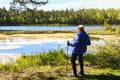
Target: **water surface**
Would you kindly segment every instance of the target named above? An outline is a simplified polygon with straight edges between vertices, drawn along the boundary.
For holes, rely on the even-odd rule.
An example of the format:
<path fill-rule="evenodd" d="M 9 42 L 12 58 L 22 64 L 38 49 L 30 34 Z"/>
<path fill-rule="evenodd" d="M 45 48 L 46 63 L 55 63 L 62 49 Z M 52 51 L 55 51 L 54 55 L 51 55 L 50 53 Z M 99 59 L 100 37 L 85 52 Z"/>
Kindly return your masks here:
<path fill-rule="evenodd" d="M 0 26 L 0 30 L 56 30 L 54 31 L 59 30 L 76 30 L 77 28 L 77 26 Z M 85 29 L 102 29 L 105 27 L 103 26 L 85 26 Z"/>
<path fill-rule="evenodd" d="M 6 38 L 2 39 L 0 39 L 0 54 L 4 54 L 8 53 L 13 54 L 23 54 L 21 53 L 27 54 L 31 54 L 38 53 L 43 51 L 47 51 L 51 49 L 57 49 L 58 47 L 58 46 L 64 49 L 65 51 L 66 49 L 66 42 L 67 40 L 71 40 L 72 42 L 72 39 L 55 38 L 41 38 L 43 39 L 39 38 L 35 39 L 29 38 L 29 39 L 26 37 L 27 38 L 23 37 L 14 37 L 11 39 L 12 38 L 7 36 Z M 77 26 L 0 26 L 0 30 L 76 30 L 77 28 Z M 92 45 L 103 44 L 104 42 L 104 41 L 100 39 L 96 39 L 92 41 Z M 85 26 L 86 29 L 102 29 L 105 27 L 101 26 Z M 70 46 L 70 49 L 69 50 L 71 54 L 72 49 Z"/>
<path fill-rule="evenodd" d="M 56 38 L 44 38 L 40 39 L 42 38 L 34 39 L 29 39 L 21 37 L 17 38 L 13 38 L 12 40 L 8 38 L 5 40 L 0 40 L 0 54 L 4 54 L 8 53 L 13 54 L 34 54 L 45 51 L 48 51 L 52 49 L 58 49 L 58 47 L 59 47 L 65 50 L 66 52 L 66 41 L 69 40 L 72 42 L 72 38 L 68 39 Z M 100 45 L 104 44 L 104 41 L 100 39 L 99 40 L 97 39 L 98 40 L 93 40 L 91 41 L 93 46 L 96 45 Z M 73 48 L 71 47 L 69 47 L 69 52 L 70 54 Z"/>

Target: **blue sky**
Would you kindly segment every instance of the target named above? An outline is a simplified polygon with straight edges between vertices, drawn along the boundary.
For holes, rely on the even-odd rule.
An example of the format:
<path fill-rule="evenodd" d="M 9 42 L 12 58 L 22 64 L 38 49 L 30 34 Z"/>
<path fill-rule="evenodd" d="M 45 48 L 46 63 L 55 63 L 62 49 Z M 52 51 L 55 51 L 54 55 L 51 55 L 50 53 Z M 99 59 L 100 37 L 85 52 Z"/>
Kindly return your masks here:
<path fill-rule="evenodd" d="M 101 8 L 99 9 L 104 8 L 104 9 L 111 8 L 120 8 L 120 0 L 49 0 L 49 3 L 47 5 L 39 7 L 39 9 L 49 10 L 53 10 L 51 9 L 56 10 L 60 10 L 64 9 L 65 11 L 66 8 L 71 9 L 72 8 L 76 10 L 78 10 L 80 8 Z M 8 4 L 13 0 L 0 0 L 0 7 L 4 7 L 3 6 L 7 8 L 8 9 L 10 5 Z M 42 0 L 44 1 L 46 0 Z"/>

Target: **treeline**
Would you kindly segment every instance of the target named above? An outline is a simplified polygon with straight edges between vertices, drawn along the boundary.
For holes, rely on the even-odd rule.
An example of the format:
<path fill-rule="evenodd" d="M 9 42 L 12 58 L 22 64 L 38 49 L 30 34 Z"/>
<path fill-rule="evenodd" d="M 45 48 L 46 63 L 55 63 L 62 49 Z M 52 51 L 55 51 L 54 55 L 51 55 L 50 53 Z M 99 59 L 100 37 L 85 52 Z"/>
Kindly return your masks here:
<path fill-rule="evenodd" d="M 58 24 L 56 25 L 63 24 L 76 25 L 80 24 L 95 25 L 100 25 L 107 21 L 108 24 L 116 24 L 116 25 L 120 24 L 120 9 L 114 9 L 112 8 L 104 10 L 106 9 L 80 9 L 76 11 L 72 9 L 71 10 L 65 9 L 67 10 L 59 10 L 53 11 L 55 10 L 50 11 L 38 10 L 31 10 L 21 11 L 21 12 L 17 10 L 13 10 L 11 9 L 7 10 L 4 8 L 0 8 L 0 25 L 19 25 L 24 24 L 22 25 L 31 24 Z"/>

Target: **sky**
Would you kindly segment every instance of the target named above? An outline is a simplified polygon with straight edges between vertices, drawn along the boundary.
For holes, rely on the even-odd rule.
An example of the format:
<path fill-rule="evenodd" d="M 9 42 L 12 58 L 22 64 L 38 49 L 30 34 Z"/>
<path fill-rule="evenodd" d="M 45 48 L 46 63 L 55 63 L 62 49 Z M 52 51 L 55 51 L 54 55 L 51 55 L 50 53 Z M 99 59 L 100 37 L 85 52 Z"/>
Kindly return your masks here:
<path fill-rule="evenodd" d="M 114 9 L 118 8 L 116 9 L 120 8 L 120 0 L 49 0 L 49 3 L 43 6 L 40 6 L 39 9 L 48 10 L 65 10 L 66 8 L 69 9 L 79 10 L 81 8 L 87 8 L 85 9 L 92 8 L 105 9 L 112 8 L 116 8 Z M 10 2 L 13 0 L 0 0 L 0 7 L 3 8 L 1 7 L 6 7 L 8 10 L 10 6 Z M 46 0 L 42 0 L 40 1 L 44 1 Z"/>

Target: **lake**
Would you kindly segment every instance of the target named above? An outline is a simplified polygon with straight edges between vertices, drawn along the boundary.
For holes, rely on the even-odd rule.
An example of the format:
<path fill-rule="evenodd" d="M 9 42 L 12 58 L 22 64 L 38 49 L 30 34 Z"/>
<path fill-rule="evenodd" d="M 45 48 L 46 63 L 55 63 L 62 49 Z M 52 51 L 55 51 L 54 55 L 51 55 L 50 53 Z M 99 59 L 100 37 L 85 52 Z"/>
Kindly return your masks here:
<path fill-rule="evenodd" d="M 77 26 L 0 26 L 0 30 L 76 30 L 77 28 Z M 85 26 L 85 29 L 102 29 L 105 27 L 103 26 Z"/>
<path fill-rule="evenodd" d="M 1 63 L 5 63 L 9 61 L 11 61 L 11 59 L 15 59 L 21 55 L 22 54 L 28 55 L 31 54 L 37 54 L 37 53 L 45 51 L 45 52 L 50 50 L 53 49 L 58 49 L 59 47 L 63 49 L 66 53 L 66 41 L 69 40 L 72 42 L 73 39 L 71 38 L 67 39 L 61 38 L 38 38 L 32 39 L 26 37 L 28 36 L 24 37 L 12 37 L 12 40 L 10 36 L 6 36 L 4 39 L 0 38 L 0 61 Z M 0 30 L 76 30 L 77 26 L 26 26 L 28 27 L 24 26 L 0 26 Z M 105 44 L 105 42 L 103 40 L 99 39 L 95 39 L 93 40 L 92 41 L 92 46 Z M 102 29 L 105 27 L 101 26 L 85 26 L 86 29 Z M 71 54 L 73 48 L 71 47 L 69 47 L 69 52 L 67 53 Z M 92 53 L 95 51 L 87 49 L 87 53 Z"/>
<path fill-rule="evenodd" d="M 6 53 L 13 54 L 34 54 L 45 51 L 49 51 L 51 49 L 58 49 L 59 47 L 65 50 L 66 52 L 66 41 L 69 40 L 72 42 L 73 41 L 70 37 L 70 39 L 54 38 L 44 38 L 40 39 L 42 38 L 34 39 L 28 39 L 21 37 L 17 37 L 19 38 L 13 38 L 12 40 L 8 38 L 4 40 L 0 40 L 0 54 L 8 54 Z M 97 39 L 98 40 L 94 40 L 90 41 L 92 42 L 92 45 L 99 45 L 104 44 L 104 41 L 100 39 L 99 40 Z M 69 53 L 71 53 L 72 49 L 72 47 L 69 47 Z"/>
<path fill-rule="evenodd" d="M 4 40 L 0 39 L 0 54 L 4 54 L 8 53 L 13 54 L 29 54 L 38 53 L 43 51 L 47 51 L 51 49 L 57 49 L 58 47 L 58 46 L 64 49 L 65 51 L 66 47 L 66 42 L 67 40 L 71 40 L 72 42 L 72 39 L 55 38 L 46 38 L 40 39 L 42 38 L 32 39 L 28 39 L 24 37 L 12 37 L 12 40 L 11 38 L 7 36 Z M 76 30 L 77 26 L 0 26 L 0 30 Z M 101 26 L 85 26 L 86 29 L 102 29 L 105 27 Z M 97 44 L 105 43 L 104 42 L 104 41 L 100 39 L 96 40 L 94 40 L 92 41 L 92 45 Z M 71 54 L 72 48 L 70 48 L 69 52 L 70 51 Z"/>

